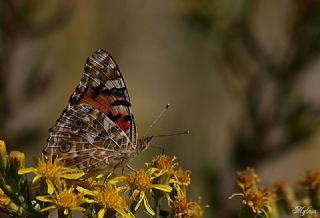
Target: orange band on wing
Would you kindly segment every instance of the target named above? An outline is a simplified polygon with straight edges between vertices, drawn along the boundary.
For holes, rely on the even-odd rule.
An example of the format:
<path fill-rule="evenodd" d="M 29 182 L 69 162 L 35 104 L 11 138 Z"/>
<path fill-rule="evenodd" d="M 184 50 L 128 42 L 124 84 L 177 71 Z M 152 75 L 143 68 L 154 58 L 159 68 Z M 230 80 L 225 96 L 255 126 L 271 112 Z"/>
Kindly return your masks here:
<path fill-rule="evenodd" d="M 92 91 L 88 90 L 84 93 L 84 95 L 83 96 L 79 102 L 79 104 L 84 103 L 92 105 L 95 108 L 97 108 L 106 115 L 110 112 L 111 108 L 111 103 L 113 102 L 109 102 L 106 97 L 102 94 L 100 94 L 94 98 L 92 98 Z"/>
<path fill-rule="evenodd" d="M 110 104 L 114 101 L 111 96 L 105 96 L 105 95 L 101 93 L 94 98 L 92 96 L 92 91 L 88 90 L 87 90 L 79 102 L 79 104 L 83 103 L 92 105 L 93 107 L 98 109 L 102 112 L 107 116 L 111 110 L 112 115 L 117 118 L 115 119 L 117 120 L 113 120 L 122 130 L 126 132 L 130 127 L 130 121 L 126 120 L 125 121 L 125 116 L 129 114 L 127 113 L 124 114 L 122 113 L 119 114 L 122 116 L 118 117 L 119 115 L 114 113 L 116 112 L 111 108 L 114 107 Z"/>

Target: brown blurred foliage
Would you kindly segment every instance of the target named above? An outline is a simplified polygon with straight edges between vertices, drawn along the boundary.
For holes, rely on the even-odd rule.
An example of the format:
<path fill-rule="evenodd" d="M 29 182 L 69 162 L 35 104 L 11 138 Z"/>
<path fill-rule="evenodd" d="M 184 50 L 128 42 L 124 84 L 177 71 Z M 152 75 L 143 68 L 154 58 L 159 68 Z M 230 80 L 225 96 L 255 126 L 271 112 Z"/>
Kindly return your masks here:
<path fill-rule="evenodd" d="M 39 125 L 35 122 L 23 122 L 18 124 L 21 126 L 12 127 L 13 118 L 19 116 L 24 112 L 28 112 L 27 108 L 31 105 L 35 105 L 38 98 L 45 94 L 51 84 L 52 69 L 45 69 L 45 51 L 38 54 L 31 54 L 33 60 L 29 60 L 16 77 L 15 67 L 16 61 L 21 44 L 31 43 L 53 33 L 64 25 L 69 19 L 72 13 L 72 1 L 60 1 L 50 5 L 54 8 L 46 8 L 42 6 L 42 2 L 37 0 L 27 1 L 16 1 L 4 0 L 0 2 L 0 33 L 1 35 L 0 42 L 0 121 L 1 119 L 0 131 L 8 140 L 14 144 L 22 144 L 39 136 Z"/>

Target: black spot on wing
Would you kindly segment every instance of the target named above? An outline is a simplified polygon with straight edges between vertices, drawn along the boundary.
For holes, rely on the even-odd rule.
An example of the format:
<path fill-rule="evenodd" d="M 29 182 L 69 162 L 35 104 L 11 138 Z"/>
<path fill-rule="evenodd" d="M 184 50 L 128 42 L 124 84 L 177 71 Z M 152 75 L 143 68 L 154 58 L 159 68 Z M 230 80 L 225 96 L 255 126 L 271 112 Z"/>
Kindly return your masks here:
<path fill-rule="evenodd" d="M 79 99 L 80 98 L 78 98 L 71 96 L 69 100 L 69 104 L 73 105 L 77 103 Z"/>
<path fill-rule="evenodd" d="M 131 115 L 126 115 L 123 117 L 123 121 L 131 121 L 132 119 Z"/>
<path fill-rule="evenodd" d="M 126 88 L 124 87 L 120 88 L 114 87 L 110 89 L 109 90 L 106 86 L 104 89 L 103 87 L 102 93 L 106 95 L 113 95 L 117 97 L 124 97 L 125 95 Z"/>
<path fill-rule="evenodd" d="M 96 98 L 101 92 L 104 86 L 101 82 L 100 85 L 99 85 L 96 87 L 92 87 L 93 91 L 92 94 L 92 98 Z"/>
<path fill-rule="evenodd" d="M 121 114 L 113 115 L 111 111 L 109 111 L 107 115 L 107 117 L 113 121 L 114 122 L 121 118 Z"/>
<path fill-rule="evenodd" d="M 118 115 L 114 116 L 115 121 L 116 121 L 121 118 L 121 114 L 116 114 Z"/>
<path fill-rule="evenodd" d="M 76 88 L 75 92 L 74 93 L 69 99 L 69 104 L 72 105 L 77 104 L 81 98 L 82 98 L 84 94 L 87 89 L 86 87 L 83 91 L 82 89 L 79 84 Z"/>
<path fill-rule="evenodd" d="M 129 102 L 125 100 L 120 100 L 118 99 L 114 101 L 114 103 L 113 101 L 111 105 L 114 106 L 121 106 L 119 105 L 123 106 L 127 106 L 127 107 L 131 106 L 130 102 Z"/>

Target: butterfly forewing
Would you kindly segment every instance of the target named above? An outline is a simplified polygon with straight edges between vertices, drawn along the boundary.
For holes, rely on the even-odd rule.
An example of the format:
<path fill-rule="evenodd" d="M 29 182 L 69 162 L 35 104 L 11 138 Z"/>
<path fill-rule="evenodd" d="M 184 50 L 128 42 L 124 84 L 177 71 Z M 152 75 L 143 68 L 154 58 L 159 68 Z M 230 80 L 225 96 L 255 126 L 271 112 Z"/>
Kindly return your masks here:
<path fill-rule="evenodd" d="M 133 145 L 136 145 L 137 136 L 136 135 L 136 129 L 131 109 L 131 105 L 129 95 L 124 80 L 116 63 L 112 57 L 104 50 L 101 49 L 95 52 L 94 52 L 92 56 L 88 58 L 85 67 L 83 76 L 75 92 L 70 99 L 69 104 L 76 104 L 85 103 L 90 104 L 99 109 L 120 127 L 129 137 Z"/>

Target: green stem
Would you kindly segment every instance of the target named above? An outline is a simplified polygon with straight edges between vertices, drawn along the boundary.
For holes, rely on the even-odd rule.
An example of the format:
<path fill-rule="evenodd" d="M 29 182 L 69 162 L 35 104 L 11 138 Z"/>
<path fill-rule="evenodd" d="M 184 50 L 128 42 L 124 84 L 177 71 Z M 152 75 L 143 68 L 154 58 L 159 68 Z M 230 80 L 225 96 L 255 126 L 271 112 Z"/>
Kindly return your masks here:
<path fill-rule="evenodd" d="M 320 194 L 318 189 L 314 190 L 313 189 L 309 191 L 311 202 L 311 206 L 312 204 L 313 209 L 318 210 L 320 209 L 320 200 L 319 196 Z"/>
<path fill-rule="evenodd" d="M 31 204 L 27 204 L 27 202 L 22 201 L 16 194 L 17 193 L 19 193 L 19 190 L 14 190 L 12 186 L 10 186 L 5 178 L 1 176 L 0 179 L 0 187 L 6 195 L 10 198 L 12 202 L 8 205 L 6 209 L 11 213 L 20 216 L 28 217 L 41 218 L 45 217 L 45 215 L 38 211 L 33 208 L 32 208 Z"/>
<path fill-rule="evenodd" d="M 160 218 L 160 200 L 159 202 L 160 199 L 156 197 L 154 198 L 155 202 L 154 200 L 155 204 L 154 205 L 155 213 L 155 218 Z"/>

